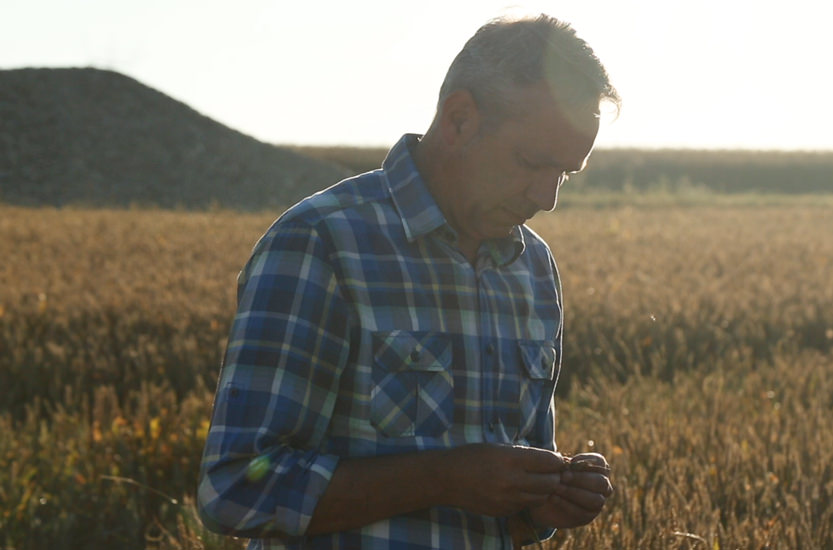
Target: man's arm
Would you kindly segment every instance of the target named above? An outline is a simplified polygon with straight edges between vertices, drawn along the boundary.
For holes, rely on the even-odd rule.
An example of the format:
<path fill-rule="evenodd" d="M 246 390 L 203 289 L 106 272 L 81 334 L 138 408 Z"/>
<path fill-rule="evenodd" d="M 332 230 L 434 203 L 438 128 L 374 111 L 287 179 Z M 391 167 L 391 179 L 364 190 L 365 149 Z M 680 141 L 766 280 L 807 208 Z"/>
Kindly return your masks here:
<path fill-rule="evenodd" d="M 525 508 L 545 505 L 550 495 L 558 489 L 559 472 L 566 466 L 562 457 L 553 451 L 504 445 L 474 444 L 451 449 L 368 458 L 342 460 L 319 503 L 307 530 L 307 535 L 345 530 L 361 526 L 396 515 L 434 506 L 451 506 L 490 516 L 509 516 Z"/>
<path fill-rule="evenodd" d="M 258 244 L 240 277 L 238 304 L 215 397 L 212 421 L 205 446 L 198 489 L 198 508 L 206 526 L 215 531 L 249 537 L 302 535 L 336 467 L 339 458 L 319 452 L 332 415 L 341 374 L 350 349 L 351 311 L 340 295 L 335 276 L 327 261 L 328 251 L 314 230 L 301 223 L 287 224 L 271 229 Z"/>

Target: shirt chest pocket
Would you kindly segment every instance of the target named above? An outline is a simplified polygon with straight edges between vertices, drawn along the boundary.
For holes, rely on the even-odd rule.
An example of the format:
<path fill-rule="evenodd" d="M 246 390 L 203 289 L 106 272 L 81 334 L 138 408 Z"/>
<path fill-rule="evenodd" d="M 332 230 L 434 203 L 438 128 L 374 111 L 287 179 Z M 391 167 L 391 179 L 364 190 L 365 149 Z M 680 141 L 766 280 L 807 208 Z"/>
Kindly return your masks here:
<path fill-rule="evenodd" d="M 519 412 L 518 438 L 526 438 L 533 432 L 536 422 L 545 416 L 558 375 L 557 351 L 550 342 L 528 341 L 522 341 L 517 343 L 522 367 L 519 382 L 518 394 Z"/>
<path fill-rule="evenodd" d="M 453 377 L 451 372 L 452 356 L 452 346 L 447 336 L 436 332 L 391 331 L 375 333 L 373 337 L 374 363 L 372 369 L 372 383 L 370 399 L 370 419 L 375 428 L 388 437 L 427 436 L 439 436 L 451 426 L 454 402 Z"/>

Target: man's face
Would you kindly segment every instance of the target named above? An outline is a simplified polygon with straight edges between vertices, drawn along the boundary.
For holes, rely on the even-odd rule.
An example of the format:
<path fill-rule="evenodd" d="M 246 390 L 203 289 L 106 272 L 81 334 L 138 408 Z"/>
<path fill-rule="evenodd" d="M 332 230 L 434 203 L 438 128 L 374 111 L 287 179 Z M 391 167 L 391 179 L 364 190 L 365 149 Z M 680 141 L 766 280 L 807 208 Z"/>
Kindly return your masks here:
<path fill-rule="evenodd" d="M 479 132 L 462 147 L 459 154 L 454 188 L 450 193 L 448 219 L 463 238 L 477 242 L 487 239 L 504 237 L 509 234 L 513 226 L 524 223 L 539 211 L 550 211 L 555 207 L 559 188 L 568 174 L 582 169 L 592 149 L 599 127 L 599 117 L 593 109 L 561 112 L 544 85 L 522 90 L 517 93 L 517 103 L 521 108 L 521 116 L 510 117 L 494 127 L 482 126 Z"/>

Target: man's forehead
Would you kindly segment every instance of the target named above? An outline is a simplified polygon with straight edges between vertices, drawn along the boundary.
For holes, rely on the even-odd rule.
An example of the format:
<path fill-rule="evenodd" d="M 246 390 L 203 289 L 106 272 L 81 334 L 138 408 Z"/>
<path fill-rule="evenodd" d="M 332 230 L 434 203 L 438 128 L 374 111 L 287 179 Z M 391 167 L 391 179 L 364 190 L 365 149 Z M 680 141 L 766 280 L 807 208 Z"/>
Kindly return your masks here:
<path fill-rule="evenodd" d="M 518 117 L 514 120 L 517 139 L 518 152 L 525 155 L 526 159 L 539 165 L 556 167 L 570 172 L 582 170 L 595 141 L 599 128 L 598 101 L 594 106 L 588 103 L 572 105 L 557 101 L 550 93 L 547 87 L 543 86 L 537 89 L 528 89 L 515 96 L 519 106 Z"/>
<path fill-rule="evenodd" d="M 515 112 L 522 117 L 526 116 L 534 118 L 543 109 L 552 107 L 568 118 L 573 126 L 582 127 L 594 131 L 601 116 L 601 97 L 577 99 L 563 97 L 550 85 L 545 80 L 535 85 L 518 88 L 513 92 L 511 101 L 515 104 Z"/>

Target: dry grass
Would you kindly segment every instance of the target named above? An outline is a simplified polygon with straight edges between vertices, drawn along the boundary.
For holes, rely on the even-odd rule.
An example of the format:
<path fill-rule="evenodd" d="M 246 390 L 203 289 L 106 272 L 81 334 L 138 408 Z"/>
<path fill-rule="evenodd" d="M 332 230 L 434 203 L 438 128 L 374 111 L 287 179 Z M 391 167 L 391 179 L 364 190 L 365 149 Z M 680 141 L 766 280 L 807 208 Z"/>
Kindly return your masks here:
<path fill-rule="evenodd" d="M 551 547 L 644 549 L 833 548 L 833 511 L 826 505 L 833 497 L 833 383 L 829 379 L 833 341 L 833 221 L 824 208 L 804 207 L 574 208 L 536 220 L 534 227 L 550 242 L 560 263 L 567 297 L 566 355 L 559 395 L 559 447 L 571 453 L 593 448 L 610 456 L 617 491 L 606 512 L 590 527 L 558 533 Z M 240 548 L 240 542 L 204 533 L 194 515 L 192 496 L 220 356 L 234 305 L 235 276 L 255 241 L 272 220 L 272 215 L 0 208 L 0 437 L 0 548 Z"/>

